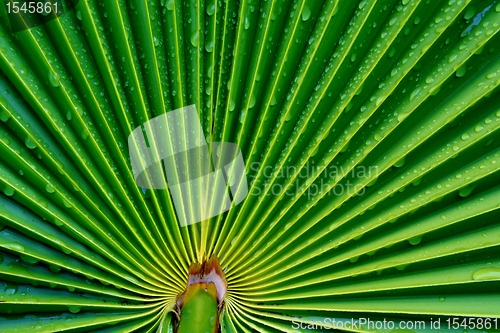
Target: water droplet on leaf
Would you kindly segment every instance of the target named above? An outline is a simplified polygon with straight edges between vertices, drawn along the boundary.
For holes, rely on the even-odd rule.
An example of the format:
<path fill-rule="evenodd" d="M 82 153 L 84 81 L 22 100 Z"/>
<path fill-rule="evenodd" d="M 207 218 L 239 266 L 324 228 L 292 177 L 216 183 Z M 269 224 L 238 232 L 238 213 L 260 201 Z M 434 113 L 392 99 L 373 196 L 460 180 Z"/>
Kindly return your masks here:
<path fill-rule="evenodd" d="M 309 7 L 308 6 L 304 6 L 303 10 L 302 11 L 302 19 L 303 21 L 307 21 L 309 19 L 311 15 L 311 11 Z"/>
<path fill-rule="evenodd" d="M 60 86 L 59 80 L 55 73 L 53 71 L 49 71 L 49 76 L 48 76 L 50 84 L 54 87 L 59 87 L 59 84 Z"/>
<path fill-rule="evenodd" d="M 54 191 L 55 191 L 53 186 L 49 183 L 49 184 L 46 185 L 46 188 L 45 188 L 48 193 L 54 193 Z"/>
<path fill-rule="evenodd" d="M 35 149 L 37 146 L 35 142 L 29 137 L 27 137 L 25 141 L 26 146 L 30 149 Z"/>
<path fill-rule="evenodd" d="M 487 268 L 482 268 L 478 270 L 473 273 L 473 279 L 476 280 L 500 280 L 500 268 L 494 267 L 489 267 Z"/>

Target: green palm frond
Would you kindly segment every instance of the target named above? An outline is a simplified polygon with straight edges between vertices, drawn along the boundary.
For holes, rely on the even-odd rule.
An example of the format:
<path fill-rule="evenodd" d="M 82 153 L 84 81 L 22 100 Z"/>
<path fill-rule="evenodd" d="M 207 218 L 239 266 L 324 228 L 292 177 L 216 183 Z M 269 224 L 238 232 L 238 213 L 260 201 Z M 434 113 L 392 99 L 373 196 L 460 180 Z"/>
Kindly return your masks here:
<path fill-rule="evenodd" d="M 23 14 L 8 14 L 8 4 L 0 6 L 0 224 L 0 332 L 174 332 L 203 332 L 220 324 L 221 332 L 326 332 L 334 320 L 340 331 L 391 332 L 407 321 L 426 323 L 406 329 L 417 332 L 432 331 L 440 318 L 441 329 L 467 329 L 467 333 L 500 331 L 500 14 L 500 2 L 492 0 L 381 0 L 377 1 L 303 0 L 134 0 L 78 1 L 59 1 L 65 14 L 14 33 L 14 20 L 23 19 Z M 228 211 L 199 223 L 182 226 L 171 189 L 144 189 L 135 182 L 128 141 L 131 132 L 157 116 L 195 104 L 207 144 L 226 142 L 238 144 L 244 160 L 248 190 L 245 200 Z M 212 287 L 186 291 L 190 269 L 213 256 L 217 256 L 228 284 L 223 302 L 216 301 Z M 195 192 L 183 204 L 191 215 L 202 197 L 215 195 Z M 360 317 L 375 323 L 392 322 L 396 327 L 349 326 Z M 185 308 L 186 321 L 178 328 L 183 315 L 180 294 L 196 299 Z M 189 128 L 180 123 L 181 143 L 188 147 Z"/>

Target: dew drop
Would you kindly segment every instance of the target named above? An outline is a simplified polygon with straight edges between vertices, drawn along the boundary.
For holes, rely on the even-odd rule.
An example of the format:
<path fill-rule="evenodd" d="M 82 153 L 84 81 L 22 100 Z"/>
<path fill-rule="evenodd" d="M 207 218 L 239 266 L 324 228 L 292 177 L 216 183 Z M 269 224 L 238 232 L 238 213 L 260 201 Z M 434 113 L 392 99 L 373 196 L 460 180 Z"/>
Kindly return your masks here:
<path fill-rule="evenodd" d="M 434 86 L 429 88 L 429 94 L 432 96 L 438 94 L 441 88 L 441 85 L 436 85 Z"/>
<path fill-rule="evenodd" d="M 382 104 L 385 99 L 385 96 L 379 96 L 377 99 L 375 104 L 377 105 L 375 106 L 378 106 Z"/>
<path fill-rule="evenodd" d="M 275 95 L 273 95 L 270 101 L 270 105 L 272 106 L 277 104 L 277 100 Z"/>
<path fill-rule="evenodd" d="M 53 71 L 49 71 L 49 76 L 48 76 L 50 84 L 54 87 L 59 87 L 59 84 L 60 86 L 59 80 L 55 73 Z"/>
<path fill-rule="evenodd" d="M 309 7 L 308 6 L 304 6 L 303 10 L 302 11 L 302 21 L 307 21 L 310 17 L 311 15 L 311 11 Z"/>
<path fill-rule="evenodd" d="M 420 236 L 411 237 L 413 238 L 408 239 L 408 242 L 412 245 L 417 245 L 421 242 L 422 238 L 422 235 L 418 235 Z"/>
<path fill-rule="evenodd" d="M 405 157 L 402 158 L 393 165 L 398 168 L 402 167 L 405 163 Z"/>
<path fill-rule="evenodd" d="M 474 7 L 470 6 L 472 7 L 468 7 L 466 12 L 464 16 L 464 19 L 468 20 L 472 18 L 475 14 L 476 11 Z"/>
<path fill-rule="evenodd" d="M 408 265 L 409 264 L 404 264 L 396 266 L 396 269 L 399 271 L 404 271 Z"/>
<path fill-rule="evenodd" d="M 410 97 L 410 101 L 411 101 L 420 93 L 421 89 L 422 88 L 418 88 L 416 89 L 411 93 Z"/>
<path fill-rule="evenodd" d="M 213 2 L 211 5 L 207 6 L 207 7 L 206 11 L 209 16 L 212 16 L 215 12 L 215 5 Z"/>
<path fill-rule="evenodd" d="M 486 76 L 488 79 L 492 79 L 496 77 L 497 76 L 497 72 L 494 72 L 490 73 Z"/>
<path fill-rule="evenodd" d="M 172 11 L 174 8 L 174 0 L 168 0 L 166 4 L 166 8 L 170 11 Z"/>
<path fill-rule="evenodd" d="M 35 149 L 37 146 L 35 142 L 29 137 L 27 137 L 25 141 L 26 146 L 30 149 Z"/>
<path fill-rule="evenodd" d="M 73 306 L 68 306 L 68 310 L 72 313 L 76 313 L 80 312 L 81 308 L 80 306 L 72 305 Z"/>
<path fill-rule="evenodd" d="M 469 185 L 459 190 L 459 196 L 464 197 L 468 197 L 472 192 L 475 186 Z"/>
<path fill-rule="evenodd" d="M 235 101 L 231 99 L 229 102 L 229 111 L 233 111 L 235 108 Z"/>
<path fill-rule="evenodd" d="M 6 248 L 6 249 L 20 253 L 25 252 L 25 250 L 23 246 L 17 243 L 6 243 L 2 244 L 2 247 Z"/>
<path fill-rule="evenodd" d="M 397 117 L 398 121 L 401 122 L 410 114 L 406 113 L 399 113 Z"/>
<path fill-rule="evenodd" d="M 54 193 L 54 191 L 55 191 L 53 186 L 49 183 L 50 184 L 47 184 L 45 188 L 48 193 Z"/>
<path fill-rule="evenodd" d="M 456 74 L 455 72 L 456 77 L 463 77 L 465 75 L 466 71 L 466 66 L 464 66 L 466 65 L 462 66 L 456 71 Z"/>
<path fill-rule="evenodd" d="M 210 96 L 211 95 L 213 90 L 212 86 L 207 86 L 205 90 L 206 94 Z"/>
<path fill-rule="evenodd" d="M 475 280 L 500 280 L 500 268 L 494 267 L 491 267 L 487 268 L 482 268 L 474 272 L 472 278 Z"/>
<path fill-rule="evenodd" d="M 5 195 L 9 196 L 13 196 L 15 192 L 14 188 L 10 187 L 12 186 L 6 185 L 5 184 L 3 191 Z"/>
<path fill-rule="evenodd" d="M 210 53 L 213 51 L 214 43 L 214 41 L 208 41 L 205 45 L 205 50 Z"/>
<path fill-rule="evenodd" d="M 199 31 L 197 31 L 191 35 L 191 44 L 195 47 L 197 47 L 199 43 Z"/>
<path fill-rule="evenodd" d="M 7 122 L 10 118 L 10 114 L 6 111 L 2 109 L 0 109 L 0 120 L 3 122 Z"/>
<path fill-rule="evenodd" d="M 16 294 L 18 290 L 18 286 L 15 284 L 7 284 L 5 289 L 4 290 L 5 295 L 12 295 Z"/>
<path fill-rule="evenodd" d="M 248 107 L 248 108 L 252 108 L 254 107 L 256 103 L 256 99 L 255 95 L 252 95 L 249 102 Z"/>

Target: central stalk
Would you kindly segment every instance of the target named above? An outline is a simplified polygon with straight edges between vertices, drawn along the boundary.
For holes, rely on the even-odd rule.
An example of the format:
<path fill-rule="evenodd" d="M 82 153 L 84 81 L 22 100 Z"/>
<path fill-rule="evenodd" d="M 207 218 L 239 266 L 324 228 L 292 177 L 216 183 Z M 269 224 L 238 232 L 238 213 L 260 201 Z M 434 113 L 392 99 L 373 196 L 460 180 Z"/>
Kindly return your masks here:
<path fill-rule="evenodd" d="M 210 259 L 201 263 L 194 263 L 190 266 L 187 286 L 185 291 L 179 295 L 176 304 L 176 309 L 179 316 L 179 321 L 176 332 L 181 333 L 213 332 L 215 333 L 219 331 L 219 317 L 223 304 L 223 300 L 227 290 L 227 283 L 217 258 L 214 254 Z"/>

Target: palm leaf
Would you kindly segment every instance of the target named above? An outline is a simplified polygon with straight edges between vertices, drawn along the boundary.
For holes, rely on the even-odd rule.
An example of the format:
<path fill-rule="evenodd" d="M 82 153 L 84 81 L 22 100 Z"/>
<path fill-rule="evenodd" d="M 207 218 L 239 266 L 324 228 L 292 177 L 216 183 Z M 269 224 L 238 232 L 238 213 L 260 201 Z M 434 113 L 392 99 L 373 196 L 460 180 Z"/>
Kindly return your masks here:
<path fill-rule="evenodd" d="M 395 327 L 428 332 L 440 317 L 442 329 L 457 328 L 472 331 L 498 331 L 500 312 L 500 199 L 500 91 L 500 4 L 491 0 L 401 1 L 275 0 L 270 1 L 84 0 L 54 20 L 12 33 L 12 20 L 20 18 L 0 8 L 0 188 L 4 190 L 0 198 L 0 331 L 9 332 L 97 331 L 102 332 L 172 332 L 178 324 L 178 296 L 185 291 L 190 266 L 217 255 L 227 280 L 227 290 L 218 317 L 222 332 L 306 332 L 326 330 L 335 319 L 337 329 L 349 331 L 382 331 L 394 328 L 363 325 L 355 328 L 346 323 L 366 317 L 374 323 L 391 320 Z M 181 227 L 170 189 L 156 190 L 136 186 L 126 140 L 132 131 L 156 116 L 195 104 L 207 142 L 235 142 L 242 151 L 250 190 L 245 200 L 225 213 L 196 224 Z M 184 311 L 190 322 L 182 331 L 213 329 L 213 318 L 196 317 L 199 309 L 215 302 L 199 299 Z M 195 193 L 185 203 L 189 215 L 205 193 Z M 406 321 L 421 321 L 425 326 L 399 326 Z M 180 130 L 187 138 L 189 129 L 182 125 Z"/>

